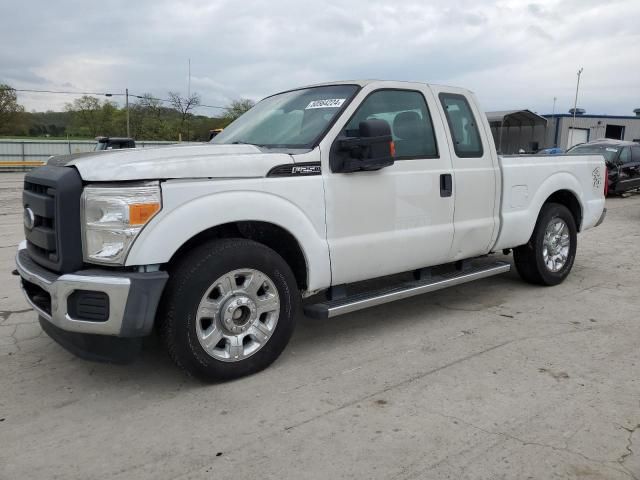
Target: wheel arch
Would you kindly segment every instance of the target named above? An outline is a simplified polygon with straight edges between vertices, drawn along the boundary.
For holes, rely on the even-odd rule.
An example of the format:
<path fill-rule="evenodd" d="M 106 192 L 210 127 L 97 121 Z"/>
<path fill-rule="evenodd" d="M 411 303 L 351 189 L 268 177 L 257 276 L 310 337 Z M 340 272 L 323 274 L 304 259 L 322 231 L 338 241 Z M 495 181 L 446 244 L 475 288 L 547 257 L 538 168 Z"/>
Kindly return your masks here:
<path fill-rule="evenodd" d="M 544 201 L 543 206 L 550 203 L 560 204 L 568 208 L 575 220 L 577 231 L 580 232 L 583 218 L 583 208 L 576 194 L 570 190 L 565 189 L 556 191 L 552 194 Z M 542 206 L 538 215 L 538 217 L 542 211 Z"/>
<path fill-rule="evenodd" d="M 270 248 L 280 255 L 290 267 L 300 290 L 306 290 L 308 286 L 308 263 L 300 244 L 291 232 L 280 226 L 269 222 L 259 221 L 236 221 L 217 225 L 202 231 L 187 240 L 176 250 L 167 263 L 171 265 L 177 262 L 189 251 L 199 245 L 211 240 L 226 238 L 243 238 L 253 240 Z"/>

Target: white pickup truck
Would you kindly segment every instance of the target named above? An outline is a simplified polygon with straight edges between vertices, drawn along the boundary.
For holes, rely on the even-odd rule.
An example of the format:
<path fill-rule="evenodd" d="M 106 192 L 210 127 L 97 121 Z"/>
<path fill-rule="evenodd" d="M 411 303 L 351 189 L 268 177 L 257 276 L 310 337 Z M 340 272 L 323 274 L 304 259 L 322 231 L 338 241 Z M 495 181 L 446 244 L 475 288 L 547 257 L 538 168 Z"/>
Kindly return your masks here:
<path fill-rule="evenodd" d="M 513 251 L 515 267 L 525 281 L 551 286 L 564 281 L 574 264 L 578 232 L 598 225 L 604 218 L 606 171 L 602 155 L 498 157 L 487 120 L 472 93 L 461 88 L 391 81 L 350 81 L 312 86 L 283 92 L 264 99 L 207 144 L 108 152 L 52 158 L 48 165 L 26 174 L 23 198 L 26 240 L 20 245 L 16 261 L 23 289 L 47 333 L 71 351 L 88 358 L 122 361 L 130 359 L 144 337 L 157 327 L 173 360 L 188 372 L 207 379 L 227 379 L 249 374 L 269 366 L 285 348 L 301 309 L 309 316 L 325 318 L 509 271 L 510 263 L 492 258 L 489 253 Z"/>

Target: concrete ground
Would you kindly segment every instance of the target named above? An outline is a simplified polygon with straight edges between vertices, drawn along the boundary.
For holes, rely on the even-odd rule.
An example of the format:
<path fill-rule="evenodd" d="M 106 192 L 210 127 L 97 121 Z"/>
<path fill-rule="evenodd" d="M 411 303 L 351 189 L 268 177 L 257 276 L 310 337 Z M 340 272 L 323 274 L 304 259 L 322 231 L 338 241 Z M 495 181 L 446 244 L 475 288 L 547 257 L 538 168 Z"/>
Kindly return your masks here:
<path fill-rule="evenodd" d="M 640 196 L 608 200 L 609 214 L 603 226 L 580 235 L 577 261 L 570 278 L 560 286 L 545 289 L 524 284 L 515 273 L 325 321 L 301 318 L 296 334 L 280 359 L 263 373 L 225 384 L 205 385 L 182 375 L 153 340 L 135 364 L 123 366 L 90 363 L 73 357 L 44 335 L 20 293 L 17 279 L 11 275 L 14 251 L 22 235 L 19 174 L 0 174 L 0 381 L 0 479 L 83 479 L 92 478 L 141 479 L 307 478 L 458 479 L 548 479 L 555 478 L 640 479 L 640 268 Z"/>

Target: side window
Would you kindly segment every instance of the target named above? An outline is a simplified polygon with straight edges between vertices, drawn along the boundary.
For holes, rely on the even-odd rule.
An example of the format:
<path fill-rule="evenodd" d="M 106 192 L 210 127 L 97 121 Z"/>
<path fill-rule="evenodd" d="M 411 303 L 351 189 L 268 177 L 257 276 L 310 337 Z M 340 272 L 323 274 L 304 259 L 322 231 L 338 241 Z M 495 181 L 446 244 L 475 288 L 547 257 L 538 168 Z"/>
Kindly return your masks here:
<path fill-rule="evenodd" d="M 635 162 L 640 162 L 640 146 L 637 147 L 633 146 L 635 147 L 631 147 L 631 151 L 632 161 Z"/>
<path fill-rule="evenodd" d="M 477 124 L 467 100 L 463 95 L 445 93 L 441 93 L 439 97 L 443 107 L 451 133 L 453 139 L 455 152 L 458 157 L 481 157 L 483 154 L 483 148 Z"/>
<path fill-rule="evenodd" d="M 631 158 L 631 152 L 629 147 L 623 147 L 621 151 L 619 158 L 620 163 L 629 163 L 632 161 Z"/>
<path fill-rule="evenodd" d="M 431 118 L 424 96 L 420 92 L 405 90 L 380 90 L 372 93 L 365 99 L 348 123 L 345 128 L 344 134 L 349 137 L 357 136 L 360 122 L 370 119 L 380 119 L 385 121 L 390 125 L 395 146 L 395 160 L 417 158 L 438 158 L 438 151 Z"/>

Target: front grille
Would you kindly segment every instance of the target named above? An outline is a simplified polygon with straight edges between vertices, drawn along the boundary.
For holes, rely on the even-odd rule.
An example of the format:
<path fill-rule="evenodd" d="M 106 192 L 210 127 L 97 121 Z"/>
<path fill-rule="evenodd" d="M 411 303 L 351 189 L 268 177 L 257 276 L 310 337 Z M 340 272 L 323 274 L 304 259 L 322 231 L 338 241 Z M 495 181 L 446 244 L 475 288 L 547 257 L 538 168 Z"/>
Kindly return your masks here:
<path fill-rule="evenodd" d="M 25 209 L 29 208 L 33 214 L 33 226 L 27 226 L 25 223 L 25 233 L 31 248 L 36 252 L 38 257 L 44 257 L 54 262 L 58 260 L 55 226 L 55 189 L 29 181 L 25 181 L 23 196 L 23 205 Z M 28 215 L 25 212 L 25 221 Z"/>
<path fill-rule="evenodd" d="M 82 190 L 82 181 L 75 168 L 44 166 L 27 173 L 24 184 L 23 201 L 25 224 L 25 235 L 29 254 L 35 262 L 55 272 L 67 273 L 80 269 L 82 265 L 82 256 L 80 226 L 80 197 Z"/>

